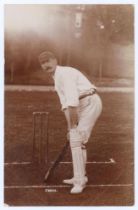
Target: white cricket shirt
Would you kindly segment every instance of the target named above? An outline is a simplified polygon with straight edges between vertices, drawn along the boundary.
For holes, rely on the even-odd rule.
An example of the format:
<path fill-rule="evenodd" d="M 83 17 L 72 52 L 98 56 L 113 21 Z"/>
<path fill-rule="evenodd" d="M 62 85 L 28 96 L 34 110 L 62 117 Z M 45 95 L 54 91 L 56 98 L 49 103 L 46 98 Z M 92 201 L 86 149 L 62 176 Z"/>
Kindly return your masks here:
<path fill-rule="evenodd" d="M 86 93 L 90 90 L 92 89 L 96 89 L 96 87 L 83 75 L 80 71 L 76 69 L 71 67 L 61 66 L 57 66 L 54 76 L 55 86 L 55 90 L 57 91 L 62 107 L 62 109 L 64 109 L 70 106 L 75 106 L 76 108 L 79 104 L 79 96 L 80 96 Z"/>

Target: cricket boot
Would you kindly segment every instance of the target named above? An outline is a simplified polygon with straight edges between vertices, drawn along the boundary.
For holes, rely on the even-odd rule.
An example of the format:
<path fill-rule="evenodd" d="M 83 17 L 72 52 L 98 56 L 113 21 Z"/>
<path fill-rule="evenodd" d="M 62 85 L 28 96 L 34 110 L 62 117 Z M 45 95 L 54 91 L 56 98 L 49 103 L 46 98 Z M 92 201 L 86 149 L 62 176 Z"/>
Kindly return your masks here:
<path fill-rule="evenodd" d="M 63 183 L 71 185 L 75 184 L 75 180 L 74 177 L 70 179 L 67 179 L 63 180 Z M 84 178 L 85 183 L 89 182 L 88 181 L 88 179 L 86 175 Z"/>

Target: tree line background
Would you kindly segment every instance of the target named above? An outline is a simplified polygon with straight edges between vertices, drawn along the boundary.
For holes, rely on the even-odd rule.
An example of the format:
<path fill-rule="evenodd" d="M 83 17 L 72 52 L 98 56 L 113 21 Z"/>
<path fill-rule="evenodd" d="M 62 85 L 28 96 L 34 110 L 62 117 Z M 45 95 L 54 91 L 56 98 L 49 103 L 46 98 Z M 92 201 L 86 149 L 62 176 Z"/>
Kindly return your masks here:
<path fill-rule="evenodd" d="M 11 5 L 13 6 L 7 5 L 5 8 L 5 84 L 53 84 L 53 81 L 41 71 L 37 56 L 42 52 L 46 50 L 54 52 L 58 59 L 60 65 L 66 65 L 75 67 L 89 76 L 90 79 L 95 78 L 99 79 L 106 78 L 134 78 L 134 5 L 85 5 L 80 5 Z"/>

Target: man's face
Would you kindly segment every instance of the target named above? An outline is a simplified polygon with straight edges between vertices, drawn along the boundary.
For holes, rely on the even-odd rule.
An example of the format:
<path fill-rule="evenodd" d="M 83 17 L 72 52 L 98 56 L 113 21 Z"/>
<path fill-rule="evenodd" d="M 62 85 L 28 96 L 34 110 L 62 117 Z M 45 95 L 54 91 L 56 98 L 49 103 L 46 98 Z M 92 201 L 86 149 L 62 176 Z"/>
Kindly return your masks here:
<path fill-rule="evenodd" d="M 54 73 L 56 69 L 57 63 L 56 59 L 53 59 L 51 58 L 49 59 L 43 63 L 42 62 L 41 66 L 43 70 L 44 71 L 48 73 Z"/>

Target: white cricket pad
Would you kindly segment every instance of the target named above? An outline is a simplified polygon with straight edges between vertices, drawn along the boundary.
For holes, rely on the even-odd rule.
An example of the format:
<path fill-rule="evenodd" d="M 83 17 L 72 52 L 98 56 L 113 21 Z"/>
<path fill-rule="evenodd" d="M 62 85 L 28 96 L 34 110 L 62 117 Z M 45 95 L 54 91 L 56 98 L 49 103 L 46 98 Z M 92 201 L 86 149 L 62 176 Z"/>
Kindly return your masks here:
<path fill-rule="evenodd" d="M 72 156 L 73 166 L 74 176 L 75 180 L 82 180 L 84 178 L 85 174 L 84 163 L 82 151 L 81 147 L 77 147 L 75 148 L 71 148 Z"/>
<path fill-rule="evenodd" d="M 73 165 L 74 179 L 77 181 L 81 181 L 81 180 L 83 181 L 84 180 L 85 172 L 85 168 L 83 156 L 82 147 L 83 138 L 82 137 L 79 133 L 77 129 L 71 129 L 70 134 L 70 142 L 72 157 Z"/>
<path fill-rule="evenodd" d="M 86 170 L 87 156 L 87 152 L 86 148 L 84 149 L 83 147 L 82 151 L 84 164 L 85 174 L 86 176 Z"/>

